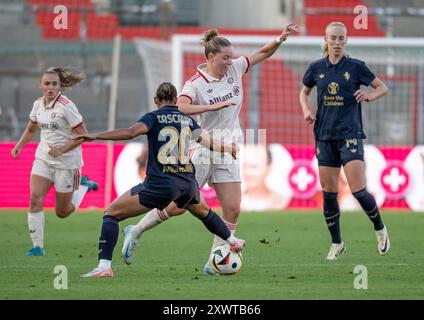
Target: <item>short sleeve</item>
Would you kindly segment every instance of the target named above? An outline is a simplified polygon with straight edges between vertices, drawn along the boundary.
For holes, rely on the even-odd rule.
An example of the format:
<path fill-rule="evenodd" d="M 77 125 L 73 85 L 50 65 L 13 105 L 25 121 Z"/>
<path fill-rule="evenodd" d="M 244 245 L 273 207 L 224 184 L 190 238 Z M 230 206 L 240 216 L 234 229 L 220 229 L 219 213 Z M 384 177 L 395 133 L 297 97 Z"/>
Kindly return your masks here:
<path fill-rule="evenodd" d="M 83 118 L 81 114 L 79 112 L 76 106 L 72 103 L 65 105 L 64 108 L 64 112 L 66 119 L 68 122 L 71 128 L 74 128 L 81 124 L 83 122 Z"/>
<path fill-rule="evenodd" d="M 239 58 L 235 59 L 232 60 L 233 64 L 234 68 L 235 67 L 239 74 L 247 73 L 249 69 L 250 65 L 249 59 L 248 58 L 244 56 L 240 56 Z"/>
<path fill-rule="evenodd" d="M 359 83 L 364 85 L 369 86 L 373 81 L 376 77 L 375 75 L 368 67 L 363 61 L 360 65 L 359 72 Z"/>
<path fill-rule="evenodd" d="M 38 122 L 37 117 L 37 102 L 38 101 L 34 102 L 32 109 L 29 115 L 30 120 L 35 123 L 37 123 Z"/>
<path fill-rule="evenodd" d="M 311 88 L 315 86 L 316 84 L 315 78 L 315 74 L 312 67 L 310 66 L 309 66 L 304 75 L 303 80 L 303 84 L 307 87 Z"/>
<path fill-rule="evenodd" d="M 155 124 L 156 119 L 154 115 L 150 112 L 151 113 L 147 113 L 141 117 L 138 121 L 139 122 L 144 123 L 150 132 L 151 129 Z"/>
<path fill-rule="evenodd" d="M 182 96 L 186 97 L 190 99 L 192 104 L 193 104 L 194 101 L 197 101 L 197 92 L 195 88 L 195 87 L 191 81 L 186 81 L 184 85 L 181 93 L 180 96 Z"/>

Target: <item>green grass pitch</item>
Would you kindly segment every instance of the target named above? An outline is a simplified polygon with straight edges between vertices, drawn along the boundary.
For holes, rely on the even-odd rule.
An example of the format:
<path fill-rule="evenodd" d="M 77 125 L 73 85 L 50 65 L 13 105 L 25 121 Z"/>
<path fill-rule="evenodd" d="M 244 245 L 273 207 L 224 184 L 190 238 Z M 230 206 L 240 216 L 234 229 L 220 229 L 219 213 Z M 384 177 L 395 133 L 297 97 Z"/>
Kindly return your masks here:
<path fill-rule="evenodd" d="M 24 255 L 31 245 L 27 227 L 27 215 L 25 211 L 0 211 L 0 299 L 151 299 L 155 300 L 204 299 L 257 299 L 261 300 L 310 299 L 424 299 L 424 213 L 383 212 L 383 218 L 388 228 L 392 245 L 391 251 L 385 256 L 380 256 L 377 252 L 375 235 L 371 224 L 363 212 L 343 213 L 341 218 L 342 236 L 347 246 L 347 252 L 336 261 L 330 262 L 324 261 L 330 245 L 330 237 L 320 212 L 296 211 L 254 213 L 243 212 L 239 220 L 237 235 L 247 240 L 242 269 L 235 276 L 207 276 L 203 274 L 203 266 L 208 257 L 212 236 L 199 220 L 188 214 L 170 220 L 143 235 L 133 264 L 129 267 L 121 261 L 120 254 L 123 238 L 121 232 L 115 252 L 113 264 L 114 278 L 100 279 L 80 279 L 80 275 L 91 270 L 97 263 L 97 243 L 103 215 L 97 211 L 74 213 L 70 218 L 61 220 L 51 212 L 46 213 L 45 247 L 46 257 L 28 257 Z M 65 265 L 68 271 L 68 289 L 54 289 L 54 267 L 58 265 Z M 356 265 L 366 266 L 368 275 L 368 289 L 354 289 L 354 280 L 359 274 L 353 272 Z M 121 230 L 128 224 L 137 222 L 139 218 L 131 218 L 119 224 Z"/>

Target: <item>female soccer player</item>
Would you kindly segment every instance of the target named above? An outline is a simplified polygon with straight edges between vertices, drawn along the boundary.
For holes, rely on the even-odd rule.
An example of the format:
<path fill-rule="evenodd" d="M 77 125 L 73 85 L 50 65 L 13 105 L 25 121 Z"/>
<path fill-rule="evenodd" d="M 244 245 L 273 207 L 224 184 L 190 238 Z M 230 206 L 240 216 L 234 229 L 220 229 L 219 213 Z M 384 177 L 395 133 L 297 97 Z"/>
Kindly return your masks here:
<path fill-rule="evenodd" d="M 83 134 L 87 132 L 83 119 L 74 103 L 61 93 L 62 89 L 71 88 L 84 79 L 83 73 L 78 73 L 68 68 L 51 67 L 43 72 L 39 84 L 42 96 L 34 102 L 27 126 L 19 140 L 10 153 L 17 160 L 22 148 L 34 137 L 39 127 L 41 131 L 40 142 L 37 148 L 30 178 L 30 206 L 28 214 L 28 224 L 33 246 L 25 255 L 30 256 L 41 256 L 45 255 L 44 244 L 44 218 L 43 205 L 45 197 L 52 184 L 55 184 L 56 198 L 55 208 L 57 217 L 66 218 L 79 206 L 87 190 L 97 189 L 97 183 L 80 176 L 83 163 L 81 146 L 82 141 L 73 141 L 70 135 Z"/>
<path fill-rule="evenodd" d="M 339 22 L 331 22 L 325 30 L 324 57 L 310 64 L 303 78 L 303 87 L 300 93 L 300 103 L 302 107 L 305 121 L 310 124 L 314 124 L 314 133 L 316 141 L 316 155 L 318 160 L 320 181 L 324 196 L 323 208 L 325 220 L 331 234 L 332 242 L 327 259 L 333 260 L 346 251 L 346 247 L 340 236 L 340 211 L 337 198 L 340 169 L 342 164 L 347 178 L 350 190 L 372 222 L 376 233 L 378 245 L 378 251 L 382 256 L 388 252 L 390 245 L 387 229 L 383 223 L 374 197 L 367 191 L 366 186 L 363 141 L 366 137 L 363 131 L 361 108 L 361 103 L 373 101 L 385 95 L 388 91 L 386 85 L 377 77 L 373 74 L 363 61 L 351 58 L 345 54 L 345 47 L 347 40 L 347 30 L 344 24 Z M 310 107 L 308 99 L 313 86 L 317 86 L 317 111 Z M 369 93 L 362 91 L 360 85 L 371 86 L 374 90 Z"/>
<path fill-rule="evenodd" d="M 180 110 L 189 115 L 199 115 L 199 125 L 215 138 L 238 143 L 242 136 L 239 121 L 239 115 L 243 101 L 243 93 L 242 76 L 253 66 L 272 56 L 292 32 L 299 32 L 299 26 L 290 23 L 277 38 L 264 46 L 258 51 L 249 57 L 241 56 L 236 58 L 232 44 L 215 29 L 207 30 L 202 40 L 206 62 L 198 66 L 195 75 L 186 82 L 177 103 Z M 206 149 L 198 145 L 193 147 L 192 159 L 196 169 L 196 178 L 201 188 L 206 184 L 213 185 L 223 211 L 222 218 L 233 234 L 235 233 L 241 205 L 241 187 L 240 166 L 238 160 L 226 163 L 220 159 L 220 154 Z M 125 233 L 131 238 L 129 243 L 138 240 L 143 232 L 157 225 L 170 217 L 185 212 L 172 205 L 164 210 L 154 210 L 149 213 L 135 226 L 129 226 Z M 223 239 L 215 236 L 211 250 L 224 243 Z M 204 269 L 206 274 L 214 274 L 207 262 Z M 134 251 L 129 251 L 127 263 L 131 261 Z M 124 246 L 123 251 L 127 250 Z"/>
<path fill-rule="evenodd" d="M 119 221 L 145 213 L 154 208 L 163 209 L 172 201 L 176 203 L 177 207 L 187 209 L 202 221 L 208 230 L 223 238 L 232 246 L 234 251 L 241 251 L 246 241 L 235 238 L 225 224 L 215 212 L 211 211 L 204 201 L 200 199 L 199 187 L 195 177 L 195 170 L 188 153 L 190 140 L 198 142 L 204 146 L 211 149 L 229 153 L 235 158 L 237 152 L 236 145 L 226 145 L 209 138 L 209 134 L 201 129 L 194 119 L 179 111 L 176 105 L 177 99 L 177 91 L 171 83 L 164 82 L 157 88 L 155 103 L 159 109 L 146 114 L 134 125 L 127 129 L 121 129 L 90 135 L 85 134 L 76 137 L 77 141 L 82 138 L 86 141 L 98 140 L 128 140 L 143 134 L 148 135 L 148 151 L 147 174 L 144 182 L 130 189 L 112 203 L 105 211 L 99 244 L 99 264 L 94 270 L 81 276 L 86 278 L 113 277 L 111 266 L 113 251 L 117 241 L 119 232 Z"/>

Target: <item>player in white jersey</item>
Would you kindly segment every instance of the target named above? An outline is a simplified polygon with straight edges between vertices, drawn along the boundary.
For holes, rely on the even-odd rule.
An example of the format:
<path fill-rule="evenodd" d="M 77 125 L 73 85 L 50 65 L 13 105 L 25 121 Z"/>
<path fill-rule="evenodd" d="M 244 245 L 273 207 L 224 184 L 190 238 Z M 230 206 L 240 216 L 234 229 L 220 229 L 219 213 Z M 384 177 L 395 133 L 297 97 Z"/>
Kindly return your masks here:
<path fill-rule="evenodd" d="M 259 51 L 248 57 L 243 56 L 236 58 L 233 47 L 229 40 L 219 35 L 217 29 L 211 29 L 205 33 L 202 43 L 205 48 L 206 63 L 199 65 L 196 74 L 186 82 L 177 103 L 181 111 L 189 115 L 198 115 L 198 120 L 201 127 L 209 132 L 212 137 L 217 139 L 222 138 L 227 142 L 239 142 L 242 135 L 239 122 L 239 115 L 243 101 L 243 95 L 242 76 L 253 66 L 272 56 L 291 32 L 298 32 L 300 26 L 289 24 L 276 39 L 263 46 Z M 239 161 L 235 160 L 229 163 L 221 159 L 221 155 L 217 152 L 212 152 L 196 145 L 193 149 L 192 160 L 196 170 L 196 178 L 201 188 L 207 183 L 213 185 L 223 211 L 223 219 L 233 234 L 236 229 L 238 217 L 240 213 L 241 195 L 241 182 Z M 172 204 L 164 210 L 152 210 L 135 226 L 128 226 L 125 231 L 126 239 L 122 252 L 127 253 L 123 257 L 126 263 L 131 263 L 135 250 L 135 244 L 143 232 L 157 225 L 170 217 L 184 212 Z M 216 236 L 213 242 L 212 249 L 226 242 Z M 213 273 L 207 262 L 204 271 L 208 274 Z"/>
<path fill-rule="evenodd" d="M 56 194 L 55 208 L 56 215 L 61 218 L 66 218 L 78 207 L 87 191 L 98 187 L 96 183 L 85 177 L 81 178 L 81 170 L 83 163 L 81 145 L 84 140 L 73 141 L 72 136 L 78 134 L 86 134 L 87 130 L 82 117 L 74 103 L 61 93 L 61 89 L 71 88 L 84 79 L 84 75 L 68 68 L 50 67 L 42 74 L 39 84 L 42 96 L 34 102 L 26 129 L 10 153 L 16 160 L 22 149 L 34 136 L 39 128 L 41 129 L 40 142 L 37 148 L 30 178 L 30 206 L 28 214 L 28 224 L 33 246 L 25 255 L 30 256 L 41 256 L 45 255 L 44 244 L 44 218 L 43 205 L 46 194 L 54 183 Z"/>

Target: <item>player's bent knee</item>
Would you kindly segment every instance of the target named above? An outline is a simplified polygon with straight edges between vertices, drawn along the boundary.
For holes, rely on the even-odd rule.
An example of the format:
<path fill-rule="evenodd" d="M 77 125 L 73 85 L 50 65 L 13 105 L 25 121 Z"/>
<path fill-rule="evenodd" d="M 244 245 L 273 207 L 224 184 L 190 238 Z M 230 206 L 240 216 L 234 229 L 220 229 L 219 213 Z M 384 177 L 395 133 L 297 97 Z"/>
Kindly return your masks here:
<path fill-rule="evenodd" d="M 117 208 L 113 203 L 109 205 L 104 211 L 104 215 L 108 215 L 113 216 L 115 217 L 118 213 L 119 215 L 119 210 L 117 210 Z"/>
<path fill-rule="evenodd" d="M 104 215 L 107 215 L 115 218 L 120 221 L 121 221 L 129 217 L 127 213 L 123 211 L 113 207 L 113 205 L 111 205 L 104 211 Z"/>
<path fill-rule="evenodd" d="M 55 210 L 57 217 L 62 218 L 66 218 L 72 214 L 74 212 L 75 208 L 72 204 L 65 204 L 67 205 L 62 205 L 56 206 Z"/>
<path fill-rule="evenodd" d="M 175 216 L 181 215 L 185 213 L 186 209 L 183 209 L 176 207 L 173 208 L 169 210 L 167 208 L 166 211 L 168 214 L 168 215 L 172 217 Z"/>
<path fill-rule="evenodd" d="M 69 216 L 70 216 L 73 211 L 72 209 L 62 210 L 60 210 L 56 209 L 56 216 L 63 219 L 68 217 Z"/>
<path fill-rule="evenodd" d="M 198 218 L 204 218 L 208 215 L 209 211 L 209 207 L 205 205 L 199 204 L 197 205 L 191 205 L 187 207 L 187 208 L 193 216 L 197 217 Z"/>

